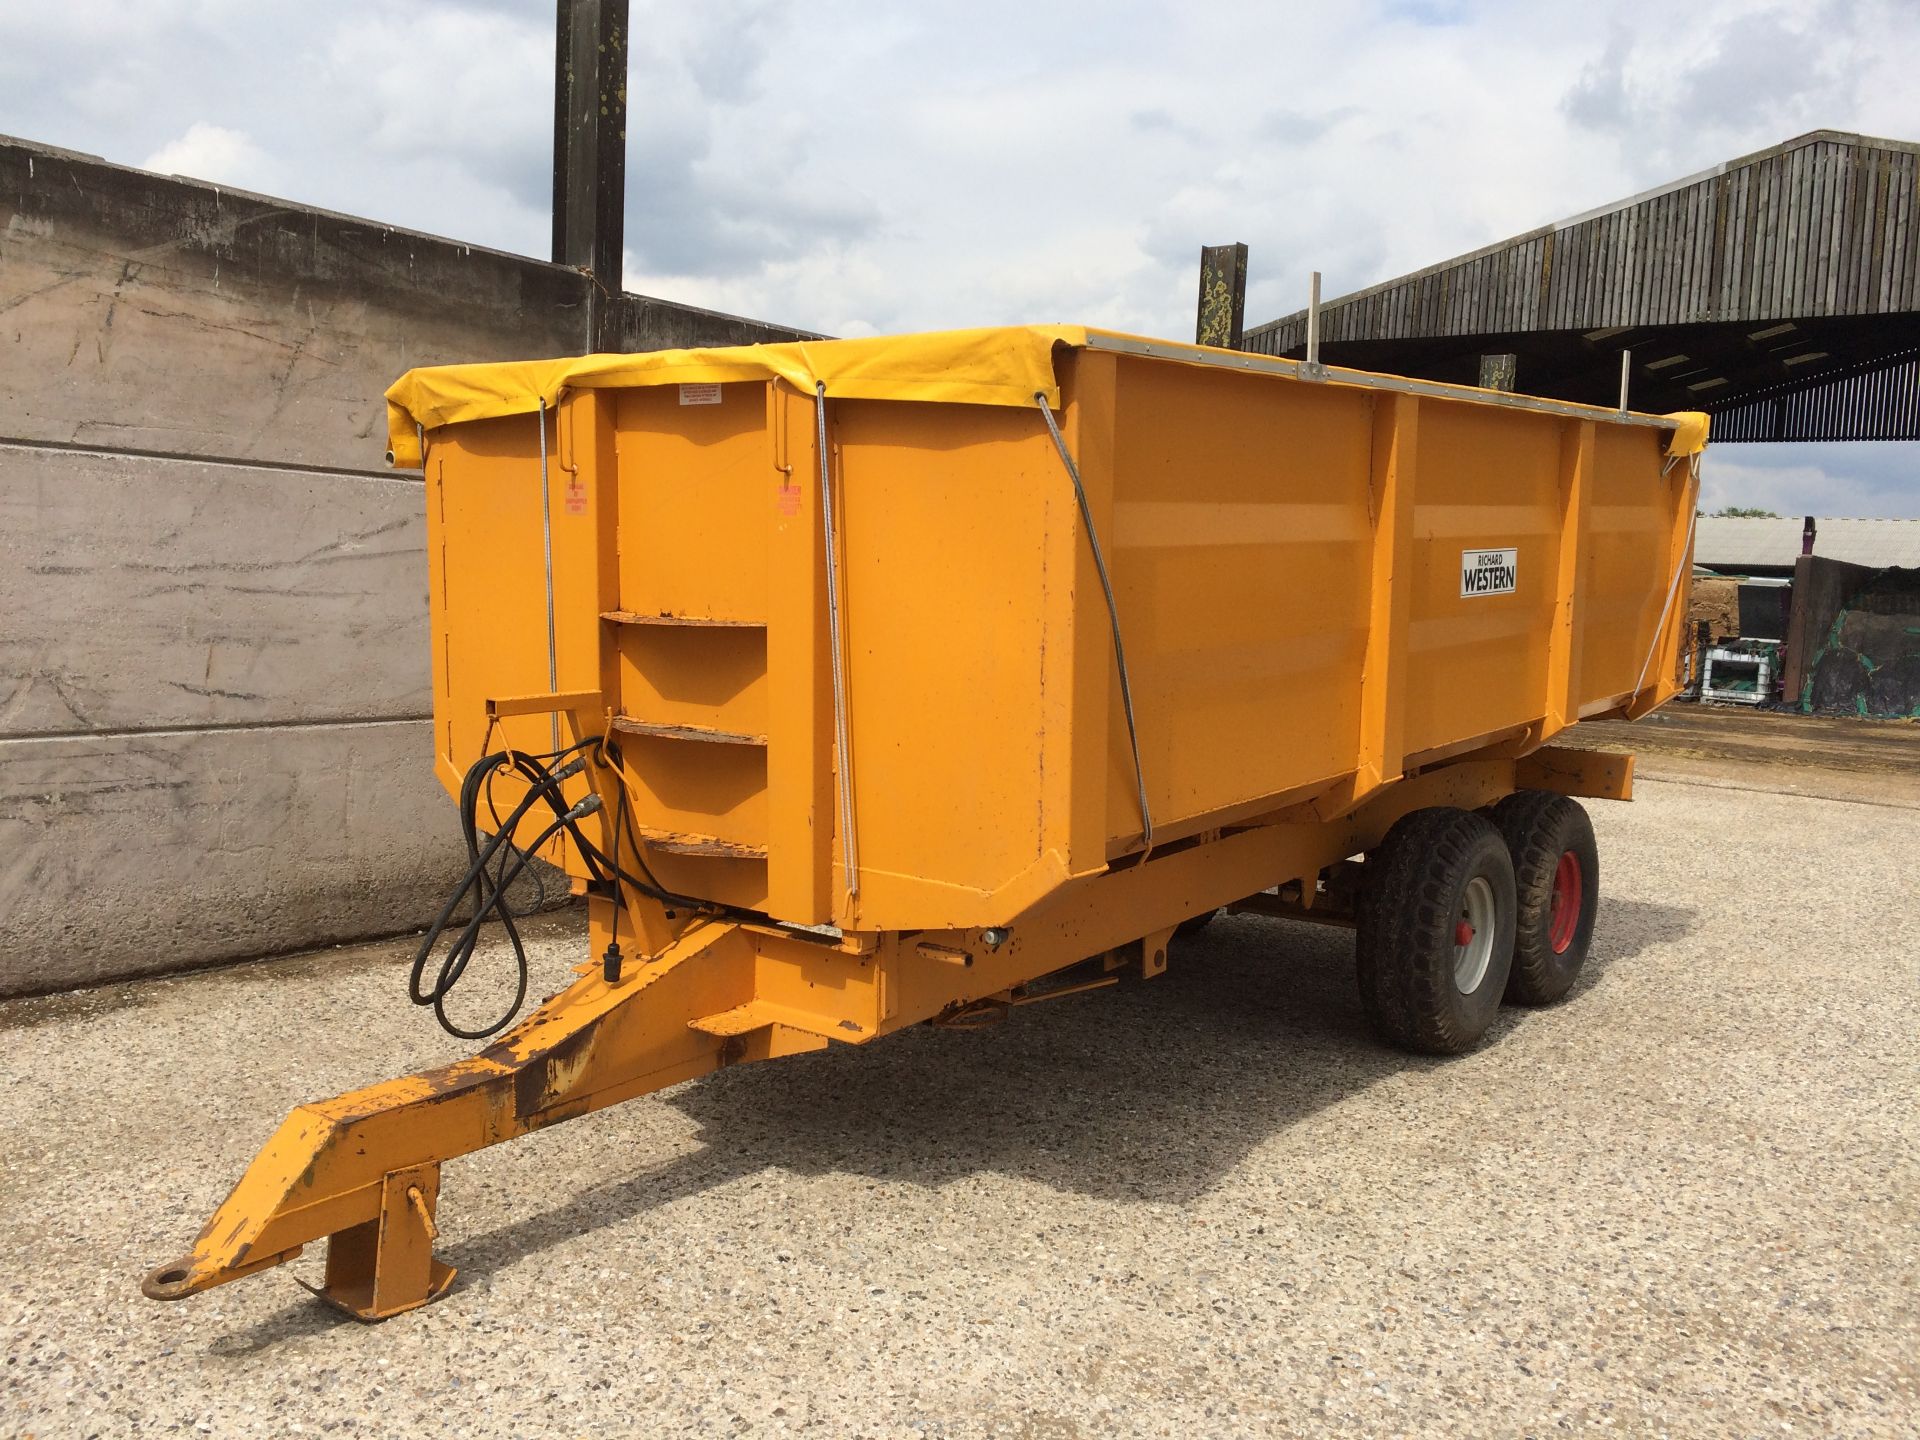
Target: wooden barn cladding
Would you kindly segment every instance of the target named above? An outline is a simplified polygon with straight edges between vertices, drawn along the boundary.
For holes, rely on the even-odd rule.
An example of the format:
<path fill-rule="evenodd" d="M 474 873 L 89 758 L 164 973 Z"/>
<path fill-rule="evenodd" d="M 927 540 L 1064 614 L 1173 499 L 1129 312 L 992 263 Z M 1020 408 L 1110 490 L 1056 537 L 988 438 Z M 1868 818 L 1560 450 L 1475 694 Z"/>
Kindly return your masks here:
<path fill-rule="evenodd" d="M 1348 295 L 1321 307 L 1322 357 L 1333 363 L 1456 383 L 1493 383 L 1535 395 L 1593 404 L 1617 404 L 1625 350 L 1631 402 L 1637 410 L 1709 410 L 1718 441 L 1920 438 L 1920 407 L 1914 404 L 1920 337 L 1920 144 L 1821 131 L 1496 245 Z M 1245 350 L 1298 357 L 1305 343 L 1306 315 L 1304 311 L 1246 332 Z"/>
<path fill-rule="evenodd" d="M 1920 239 L 1915 222 L 1920 145 L 1821 131 L 1722 165 L 1714 170 L 1336 300 L 1322 308 L 1322 337 L 1331 342 L 1822 316 L 1893 314 L 1920 309 Z M 1248 330 L 1245 349 L 1282 355 L 1305 343 L 1305 312 Z"/>

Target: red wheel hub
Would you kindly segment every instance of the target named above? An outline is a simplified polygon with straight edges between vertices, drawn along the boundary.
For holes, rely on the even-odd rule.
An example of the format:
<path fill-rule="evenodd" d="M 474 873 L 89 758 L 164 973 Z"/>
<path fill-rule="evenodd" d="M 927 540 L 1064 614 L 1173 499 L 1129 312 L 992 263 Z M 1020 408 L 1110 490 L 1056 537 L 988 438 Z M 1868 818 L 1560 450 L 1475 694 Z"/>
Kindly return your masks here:
<path fill-rule="evenodd" d="M 1467 921 L 1463 919 L 1457 922 L 1454 937 L 1456 946 L 1465 947 L 1471 943 L 1476 933 L 1473 926 Z"/>
<path fill-rule="evenodd" d="M 1579 926 L 1583 905 L 1584 877 L 1578 857 L 1572 850 L 1564 851 L 1557 864 L 1553 884 L 1549 940 L 1554 954 L 1564 953 L 1572 944 Z"/>

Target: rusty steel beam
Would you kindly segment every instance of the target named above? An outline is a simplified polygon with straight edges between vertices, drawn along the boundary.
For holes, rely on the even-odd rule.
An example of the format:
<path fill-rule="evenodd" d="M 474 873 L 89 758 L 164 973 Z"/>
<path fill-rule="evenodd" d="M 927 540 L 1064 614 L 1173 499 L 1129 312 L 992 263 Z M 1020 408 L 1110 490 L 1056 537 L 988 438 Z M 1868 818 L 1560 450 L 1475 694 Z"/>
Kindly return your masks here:
<path fill-rule="evenodd" d="M 1226 245 L 1202 247 L 1195 343 L 1238 350 L 1243 340 L 1248 248 L 1243 242 Z"/>
<path fill-rule="evenodd" d="M 626 156 L 628 0 L 557 0 L 552 260 L 592 276 L 590 349 L 601 351 L 618 348 L 617 328 L 622 284 Z"/>

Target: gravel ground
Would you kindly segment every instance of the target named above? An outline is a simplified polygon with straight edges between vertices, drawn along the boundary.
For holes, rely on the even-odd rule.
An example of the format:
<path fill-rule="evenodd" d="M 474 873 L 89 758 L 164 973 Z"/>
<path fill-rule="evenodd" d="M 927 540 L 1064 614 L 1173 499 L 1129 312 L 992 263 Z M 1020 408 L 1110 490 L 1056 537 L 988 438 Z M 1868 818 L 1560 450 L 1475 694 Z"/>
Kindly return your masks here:
<path fill-rule="evenodd" d="M 1607 892 L 1589 974 L 1563 1007 L 1507 1017 L 1483 1051 L 1448 1063 L 1403 1058 L 1364 1032 L 1347 934 L 1255 918 L 1224 920 L 1180 950 L 1165 980 L 1035 1008 L 986 1033 L 915 1031 L 872 1046 L 738 1069 L 449 1165 L 443 1199 L 444 1252 L 463 1274 L 444 1302 L 378 1327 L 344 1322 L 279 1274 L 256 1277 L 174 1306 L 142 1300 L 138 1276 L 181 1249 L 287 1107 L 458 1053 L 402 996 L 401 948 L 390 944 L 0 1007 L 9 1076 L 0 1103 L 0 1434 L 453 1434 L 1218 1435 L 1222 1433 L 1912 1435 L 1920 1428 L 1919 810 L 1646 781 L 1634 806 L 1595 806 Z M 570 917 L 546 923 L 535 963 L 553 978 L 582 952 Z"/>

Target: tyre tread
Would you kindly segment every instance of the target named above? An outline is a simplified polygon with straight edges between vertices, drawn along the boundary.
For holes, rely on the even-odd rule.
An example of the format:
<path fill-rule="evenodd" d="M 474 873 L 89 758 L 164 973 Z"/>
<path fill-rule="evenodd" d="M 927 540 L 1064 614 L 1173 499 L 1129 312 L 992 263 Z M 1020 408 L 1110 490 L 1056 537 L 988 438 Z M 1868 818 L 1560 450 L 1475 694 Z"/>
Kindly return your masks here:
<path fill-rule="evenodd" d="M 1488 813 L 1507 841 L 1515 869 L 1517 909 L 1515 954 L 1506 997 L 1512 1003 L 1533 1006 L 1552 1004 L 1564 998 L 1575 981 L 1591 942 L 1592 916 L 1597 905 L 1599 877 L 1597 854 L 1590 819 L 1578 802 L 1557 792 L 1525 790 L 1509 795 Z M 1552 875 L 1564 850 L 1584 850 L 1588 863 L 1582 920 L 1571 960 L 1554 954 L 1544 939 L 1551 927 Z"/>
<path fill-rule="evenodd" d="M 1465 810 L 1437 807 L 1413 812 L 1396 824 L 1368 861 L 1369 876 L 1361 904 L 1357 940 L 1358 971 L 1363 1009 L 1375 1027 L 1400 1046 L 1427 1053 L 1452 1055 L 1471 1047 L 1481 1036 L 1462 1029 L 1445 988 L 1452 985 L 1451 968 L 1435 958 L 1452 954 L 1454 880 L 1487 834 L 1500 834 L 1486 818 Z"/>

